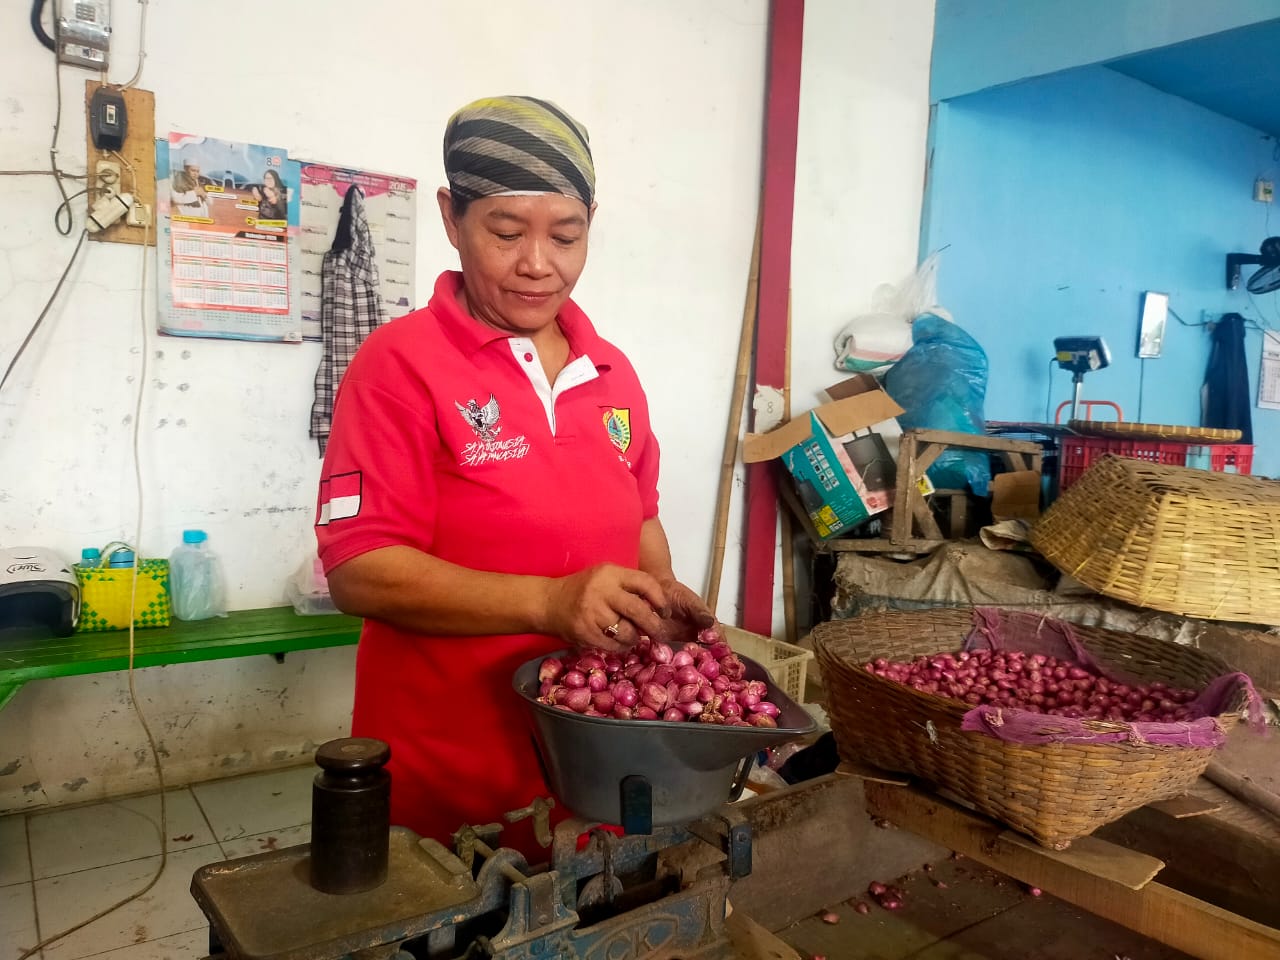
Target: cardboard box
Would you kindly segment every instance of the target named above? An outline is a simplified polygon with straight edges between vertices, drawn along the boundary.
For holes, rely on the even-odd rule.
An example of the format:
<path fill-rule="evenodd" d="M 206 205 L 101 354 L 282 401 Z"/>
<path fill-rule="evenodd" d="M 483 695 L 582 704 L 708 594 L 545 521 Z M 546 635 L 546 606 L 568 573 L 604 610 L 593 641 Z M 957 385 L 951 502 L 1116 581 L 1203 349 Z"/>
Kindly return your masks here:
<path fill-rule="evenodd" d="M 870 375 L 859 374 L 826 390 L 833 400 L 801 415 L 765 434 L 747 434 L 743 446 L 743 461 L 749 463 L 780 459 L 792 477 L 802 504 L 823 540 L 839 536 L 871 517 L 892 507 L 894 492 L 890 484 L 888 489 L 871 490 L 845 448 L 845 442 L 853 440 L 852 434 L 893 418 L 904 412 Z"/>

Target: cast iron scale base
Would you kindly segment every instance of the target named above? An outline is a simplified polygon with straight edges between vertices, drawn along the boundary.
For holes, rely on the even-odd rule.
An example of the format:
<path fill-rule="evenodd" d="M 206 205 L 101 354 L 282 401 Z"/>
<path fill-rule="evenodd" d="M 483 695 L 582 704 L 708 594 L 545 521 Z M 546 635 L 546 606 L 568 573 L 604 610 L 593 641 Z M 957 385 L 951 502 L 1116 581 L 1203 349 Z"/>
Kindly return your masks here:
<path fill-rule="evenodd" d="M 495 960 L 730 960 L 736 956 L 723 928 L 730 884 L 751 872 L 751 829 L 732 806 L 692 824 L 618 836 L 582 820 L 569 820 L 548 831 L 545 801 L 510 816 L 534 815 L 540 840 L 551 847 L 551 864 L 532 869 L 518 852 L 499 847 L 501 826 L 463 827 L 454 837 L 454 850 L 398 826 L 391 829 L 387 879 L 374 889 L 347 895 L 323 894 L 310 884 L 309 844 L 204 866 L 194 875 L 191 892 L 210 922 L 211 956 L 242 960 L 417 960 L 459 958 Z"/>

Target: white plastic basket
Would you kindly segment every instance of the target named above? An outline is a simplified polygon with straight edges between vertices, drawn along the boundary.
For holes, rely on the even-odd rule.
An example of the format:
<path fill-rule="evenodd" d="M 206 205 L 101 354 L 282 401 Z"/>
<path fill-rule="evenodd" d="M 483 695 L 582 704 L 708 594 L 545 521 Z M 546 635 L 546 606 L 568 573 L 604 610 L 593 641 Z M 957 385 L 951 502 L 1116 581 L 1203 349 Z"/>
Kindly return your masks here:
<path fill-rule="evenodd" d="M 767 669 L 776 684 L 790 697 L 799 704 L 804 702 L 806 672 L 808 661 L 814 658 L 814 653 L 798 646 L 723 624 L 722 629 L 731 648 L 736 652 L 757 662 Z"/>

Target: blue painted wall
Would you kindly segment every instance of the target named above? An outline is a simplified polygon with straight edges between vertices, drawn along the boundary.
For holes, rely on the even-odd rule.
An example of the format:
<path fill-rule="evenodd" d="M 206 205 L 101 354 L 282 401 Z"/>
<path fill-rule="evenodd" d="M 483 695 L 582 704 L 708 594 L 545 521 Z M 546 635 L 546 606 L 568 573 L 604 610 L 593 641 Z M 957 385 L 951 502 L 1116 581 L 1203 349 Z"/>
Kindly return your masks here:
<path fill-rule="evenodd" d="M 1037 0 L 937 0 L 935 14 L 935 40 L 931 74 L 931 101 L 936 102 L 1026 78 L 1045 75 L 1280 17 L 1280 0 Z"/>
<path fill-rule="evenodd" d="M 1171 315 L 1162 358 L 1143 362 L 1135 358 L 1140 298 L 1145 289 L 1170 293 L 1171 308 L 1190 324 L 1231 310 L 1280 328 L 1278 294 L 1255 297 L 1225 288 L 1224 264 L 1226 252 L 1254 252 L 1267 233 L 1280 233 L 1280 209 L 1252 201 L 1252 183 L 1260 173 L 1278 179 L 1276 143 L 1264 134 L 1102 67 L 1087 67 L 939 103 L 932 130 L 933 152 L 921 251 L 946 247 L 938 273 L 939 300 L 989 353 L 991 372 L 986 411 L 989 420 L 1040 420 L 1052 378 L 1052 405 L 1070 397 L 1070 375 L 1049 367 L 1054 336 L 1097 333 L 1107 338 L 1114 364 L 1086 378 L 1084 396 L 1117 400 L 1130 421 L 1199 424 L 1200 389 L 1209 353 L 1209 336 L 1203 327 L 1183 327 Z M 1280 412 L 1253 408 L 1257 472 L 1280 476 Z M 1261 333 L 1251 332 L 1245 340 L 1255 398 Z"/>

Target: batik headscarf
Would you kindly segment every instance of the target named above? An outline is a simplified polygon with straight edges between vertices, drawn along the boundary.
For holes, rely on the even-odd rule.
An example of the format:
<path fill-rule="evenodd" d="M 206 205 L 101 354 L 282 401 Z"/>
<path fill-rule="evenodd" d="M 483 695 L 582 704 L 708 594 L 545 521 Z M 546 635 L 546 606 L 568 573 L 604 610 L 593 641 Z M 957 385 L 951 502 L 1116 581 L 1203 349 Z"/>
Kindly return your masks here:
<path fill-rule="evenodd" d="M 444 137 L 444 163 L 450 190 L 458 199 L 469 200 L 490 196 L 555 193 L 578 199 L 590 208 L 594 198 L 595 173 L 586 129 L 553 103 L 529 97 L 508 96 L 478 100 L 460 109 L 450 119 Z"/>

